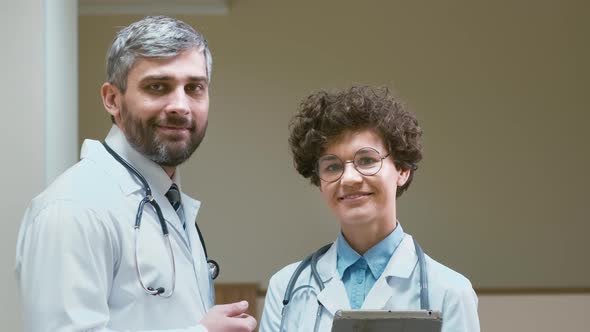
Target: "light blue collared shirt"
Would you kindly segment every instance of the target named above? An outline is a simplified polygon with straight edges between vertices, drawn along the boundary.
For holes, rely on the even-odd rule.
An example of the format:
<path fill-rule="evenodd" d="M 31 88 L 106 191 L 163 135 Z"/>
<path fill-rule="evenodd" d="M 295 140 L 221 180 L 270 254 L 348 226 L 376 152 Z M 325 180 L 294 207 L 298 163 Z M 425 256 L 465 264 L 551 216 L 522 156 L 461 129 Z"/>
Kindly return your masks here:
<path fill-rule="evenodd" d="M 363 256 L 359 255 L 355 250 L 351 248 L 341 232 L 337 239 L 337 270 L 343 282 L 349 298 L 352 310 L 361 308 L 368 293 L 383 272 L 393 254 L 403 239 L 404 233 L 400 223 L 388 236 L 366 252 Z"/>

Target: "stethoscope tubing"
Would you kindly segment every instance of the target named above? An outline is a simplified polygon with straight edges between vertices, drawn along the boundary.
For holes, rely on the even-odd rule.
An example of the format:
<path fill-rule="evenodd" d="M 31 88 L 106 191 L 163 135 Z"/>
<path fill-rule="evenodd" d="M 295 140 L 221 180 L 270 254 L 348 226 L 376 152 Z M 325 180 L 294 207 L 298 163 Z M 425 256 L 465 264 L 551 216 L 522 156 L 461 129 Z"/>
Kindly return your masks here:
<path fill-rule="evenodd" d="M 171 290 L 167 293 L 165 293 L 165 289 L 161 287 L 155 289 L 144 284 L 139 262 L 138 261 L 139 242 L 138 240 L 140 231 L 139 227 L 135 227 L 134 233 L 135 243 L 135 263 L 137 276 L 140 283 L 142 287 L 148 294 L 153 295 L 157 295 L 166 298 L 168 298 L 173 295 L 175 289 L 176 281 L 176 269 L 175 258 L 169 236 L 169 234 L 164 235 L 167 245 L 171 263 L 172 275 Z"/>
<path fill-rule="evenodd" d="M 151 295 L 157 295 L 166 298 L 170 297 L 174 292 L 176 284 L 176 266 L 175 257 L 171 242 L 167 225 L 160 206 L 154 198 L 150 187 L 147 181 L 136 168 L 126 161 L 118 154 L 105 142 L 102 144 L 110 155 L 130 172 L 140 181 L 144 190 L 145 197 L 140 201 L 135 218 L 134 231 L 135 254 L 134 261 L 135 259 L 136 272 L 141 286 L 145 292 Z M 143 211 L 146 204 L 152 205 L 157 215 L 168 250 L 171 262 L 172 278 L 172 284 L 169 292 L 165 292 L 165 288 L 161 287 L 154 288 L 145 285 L 142 275 L 138 259 L 139 252 L 139 235 Z M 201 232 L 196 222 L 195 224 L 207 263 L 211 279 L 216 279 L 220 271 L 219 265 L 216 261 L 209 259 L 206 246 Z"/>
<path fill-rule="evenodd" d="M 281 321 L 279 331 L 283 332 L 284 321 L 287 314 L 288 307 L 294 294 L 306 288 L 311 288 L 317 297 L 318 293 L 312 285 L 302 285 L 295 288 L 296 283 L 303 270 L 309 266 L 311 271 L 312 276 L 321 293 L 325 286 L 317 270 L 317 263 L 320 257 L 325 254 L 332 245 L 331 243 L 322 247 L 312 254 L 304 258 L 294 271 L 287 285 L 283 301 L 283 307 L 281 313 Z M 428 283 L 425 254 L 415 239 L 414 242 L 415 250 L 418 257 L 418 262 L 420 269 L 420 306 L 422 310 L 429 310 Z M 316 315 L 313 331 L 317 331 L 319 327 L 319 321 L 323 310 L 323 306 L 318 300 L 318 309 Z"/>
<path fill-rule="evenodd" d="M 156 295 L 167 298 L 173 295 L 175 289 L 176 279 L 176 270 L 175 257 L 169 236 L 169 232 L 161 209 L 159 205 L 153 197 L 150 186 L 138 170 L 126 161 L 119 155 L 105 142 L 103 145 L 105 148 L 113 157 L 116 160 L 135 176 L 142 184 L 145 196 L 140 202 L 138 208 L 135 219 L 134 230 L 134 241 L 135 249 L 134 256 L 136 271 L 140 285 L 147 294 Z M 170 289 L 166 294 L 164 287 L 153 288 L 144 284 L 142 275 L 138 258 L 139 254 L 139 235 L 144 208 L 146 204 L 152 205 L 157 215 L 168 250 L 171 259 L 172 281 Z"/>

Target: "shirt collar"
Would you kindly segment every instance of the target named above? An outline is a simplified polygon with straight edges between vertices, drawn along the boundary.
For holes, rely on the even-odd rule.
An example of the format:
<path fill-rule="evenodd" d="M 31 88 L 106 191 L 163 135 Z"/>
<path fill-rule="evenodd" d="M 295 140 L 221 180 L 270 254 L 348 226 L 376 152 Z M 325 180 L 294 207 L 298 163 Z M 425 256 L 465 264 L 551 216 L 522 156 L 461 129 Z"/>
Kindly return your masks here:
<path fill-rule="evenodd" d="M 361 258 L 364 258 L 368 265 L 375 279 L 377 279 L 383 272 L 396 249 L 403 240 L 404 234 L 401 224 L 398 221 L 396 228 L 385 238 L 366 252 L 363 256 L 359 255 L 348 243 L 340 231 L 337 241 L 337 270 L 341 279 L 342 279 L 346 269 L 355 263 Z"/>
<path fill-rule="evenodd" d="M 162 167 L 146 157 L 142 154 L 133 148 L 127 140 L 123 132 L 115 125 L 113 125 L 104 141 L 124 159 L 138 170 L 141 175 L 145 177 L 153 191 L 156 191 L 162 193 L 166 193 L 174 181 L 180 188 L 180 177 L 178 167 L 176 170 L 173 179 L 169 177 Z"/>
<path fill-rule="evenodd" d="M 341 232 L 340 232 L 337 239 L 337 270 L 341 279 L 343 278 L 344 273 L 348 267 L 352 266 L 357 260 L 359 260 L 362 256 L 357 253 L 348 243 Z"/>

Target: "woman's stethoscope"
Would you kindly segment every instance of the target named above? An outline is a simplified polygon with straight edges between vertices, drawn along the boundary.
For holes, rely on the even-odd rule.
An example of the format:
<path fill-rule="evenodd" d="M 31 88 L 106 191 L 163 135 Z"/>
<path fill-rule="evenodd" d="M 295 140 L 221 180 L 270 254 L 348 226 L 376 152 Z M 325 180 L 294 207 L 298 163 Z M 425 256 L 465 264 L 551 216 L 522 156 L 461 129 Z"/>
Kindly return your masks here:
<path fill-rule="evenodd" d="M 135 262 L 137 275 L 140 283 L 145 292 L 151 295 L 156 295 L 168 298 L 174 293 L 176 282 L 176 269 L 174 252 L 173 251 L 166 222 L 161 209 L 159 205 L 153 196 L 151 189 L 147 181 L 139 172 L 139 171 L 126 161 L 119 155 L 105 142 L 102 143 L 105 149 L 121 164 L 139 180 L 142 184 L 145 194 L 144 198 L 140 201 L 137 211 L 135 221 Z M 151 204 L 157 215 L 162 231 L 163 235 L 166 240 L 171 259 L 172 279 L 171 290 L 167 294 L 164 287 L 151 287 L 144 284 L 138 260 L 138 242 L 141 220 L 145 204 Z M 208 256 L 205 244 L 204 239 L 197 223 L 195 221 L 195 225 L 207 262 L 210 276 L 213 280 L 218 277 L 220 270 L 219 264 Z"/>
<path fill-rule="evenodd" d="M 314 289 L 313 285 L 302 285 L 296 288 L 295 287 L 296 282 L 303 270 L 309 265 L 314 280 L 319 287 L 320 293 L 324 288 L 324 284 L 317 270 L 317 265 L 318 259 L 328 251 L 328 250 L 332 245 L 331 243 L 322 247 L 312 254 L 303 259 L 291 276 L 286 289 L 283 302 L 283 308 L 281 314 L 280 332 L 282 332 L 287 309 L 294 294 L 301 290 L 308 288 Z M 429 310 L 428 285 L 428 280 L 426 270 L 426 262 L 424 252 L 417 242 L 414 240 L 415 251 L 418 257 L 418 262 L 420 269 L 420 305 L 422 310 Z M 323 306 L 318 300 L 318 309 L 316 315 L 314 326 L 314 331 L 317 331 L 319 327 L 319 319 L 321 315 Z M 318 293 L 316 291 L 316 298 Z"/>

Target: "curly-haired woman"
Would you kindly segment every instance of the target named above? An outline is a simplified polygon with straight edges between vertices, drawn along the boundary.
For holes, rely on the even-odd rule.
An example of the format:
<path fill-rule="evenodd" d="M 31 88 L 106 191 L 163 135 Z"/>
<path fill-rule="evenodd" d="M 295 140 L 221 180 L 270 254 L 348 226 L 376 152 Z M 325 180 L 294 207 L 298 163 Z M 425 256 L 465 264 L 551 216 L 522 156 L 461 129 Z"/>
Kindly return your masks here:
<path fill-rule="evenodd" d="M 442 312 L 443 332 L 479 332 L 476 295 L 468 279 L 425 255 L 410 235 L 405 233 L 396 217 L 396 199 L 409 187 L 422 156 L 421 136 L 422 132 L 414 115 L 406 111 L 386 88 L 353 87 L 345 91 L 331 92 L 320 91 L 311 95 L 304 100 L 291 122 L 289 142 L 297 171 L 319 189 L 324 200 L 340 224 L 340 232 L 335 242 L 321 249 L 307 259 L 287 266 L 275 274 L 270 281 L 259 331 L 330 331 L 334 315 L 339 309 L 381 309 L 402 311 L 428 309 Z"/>

